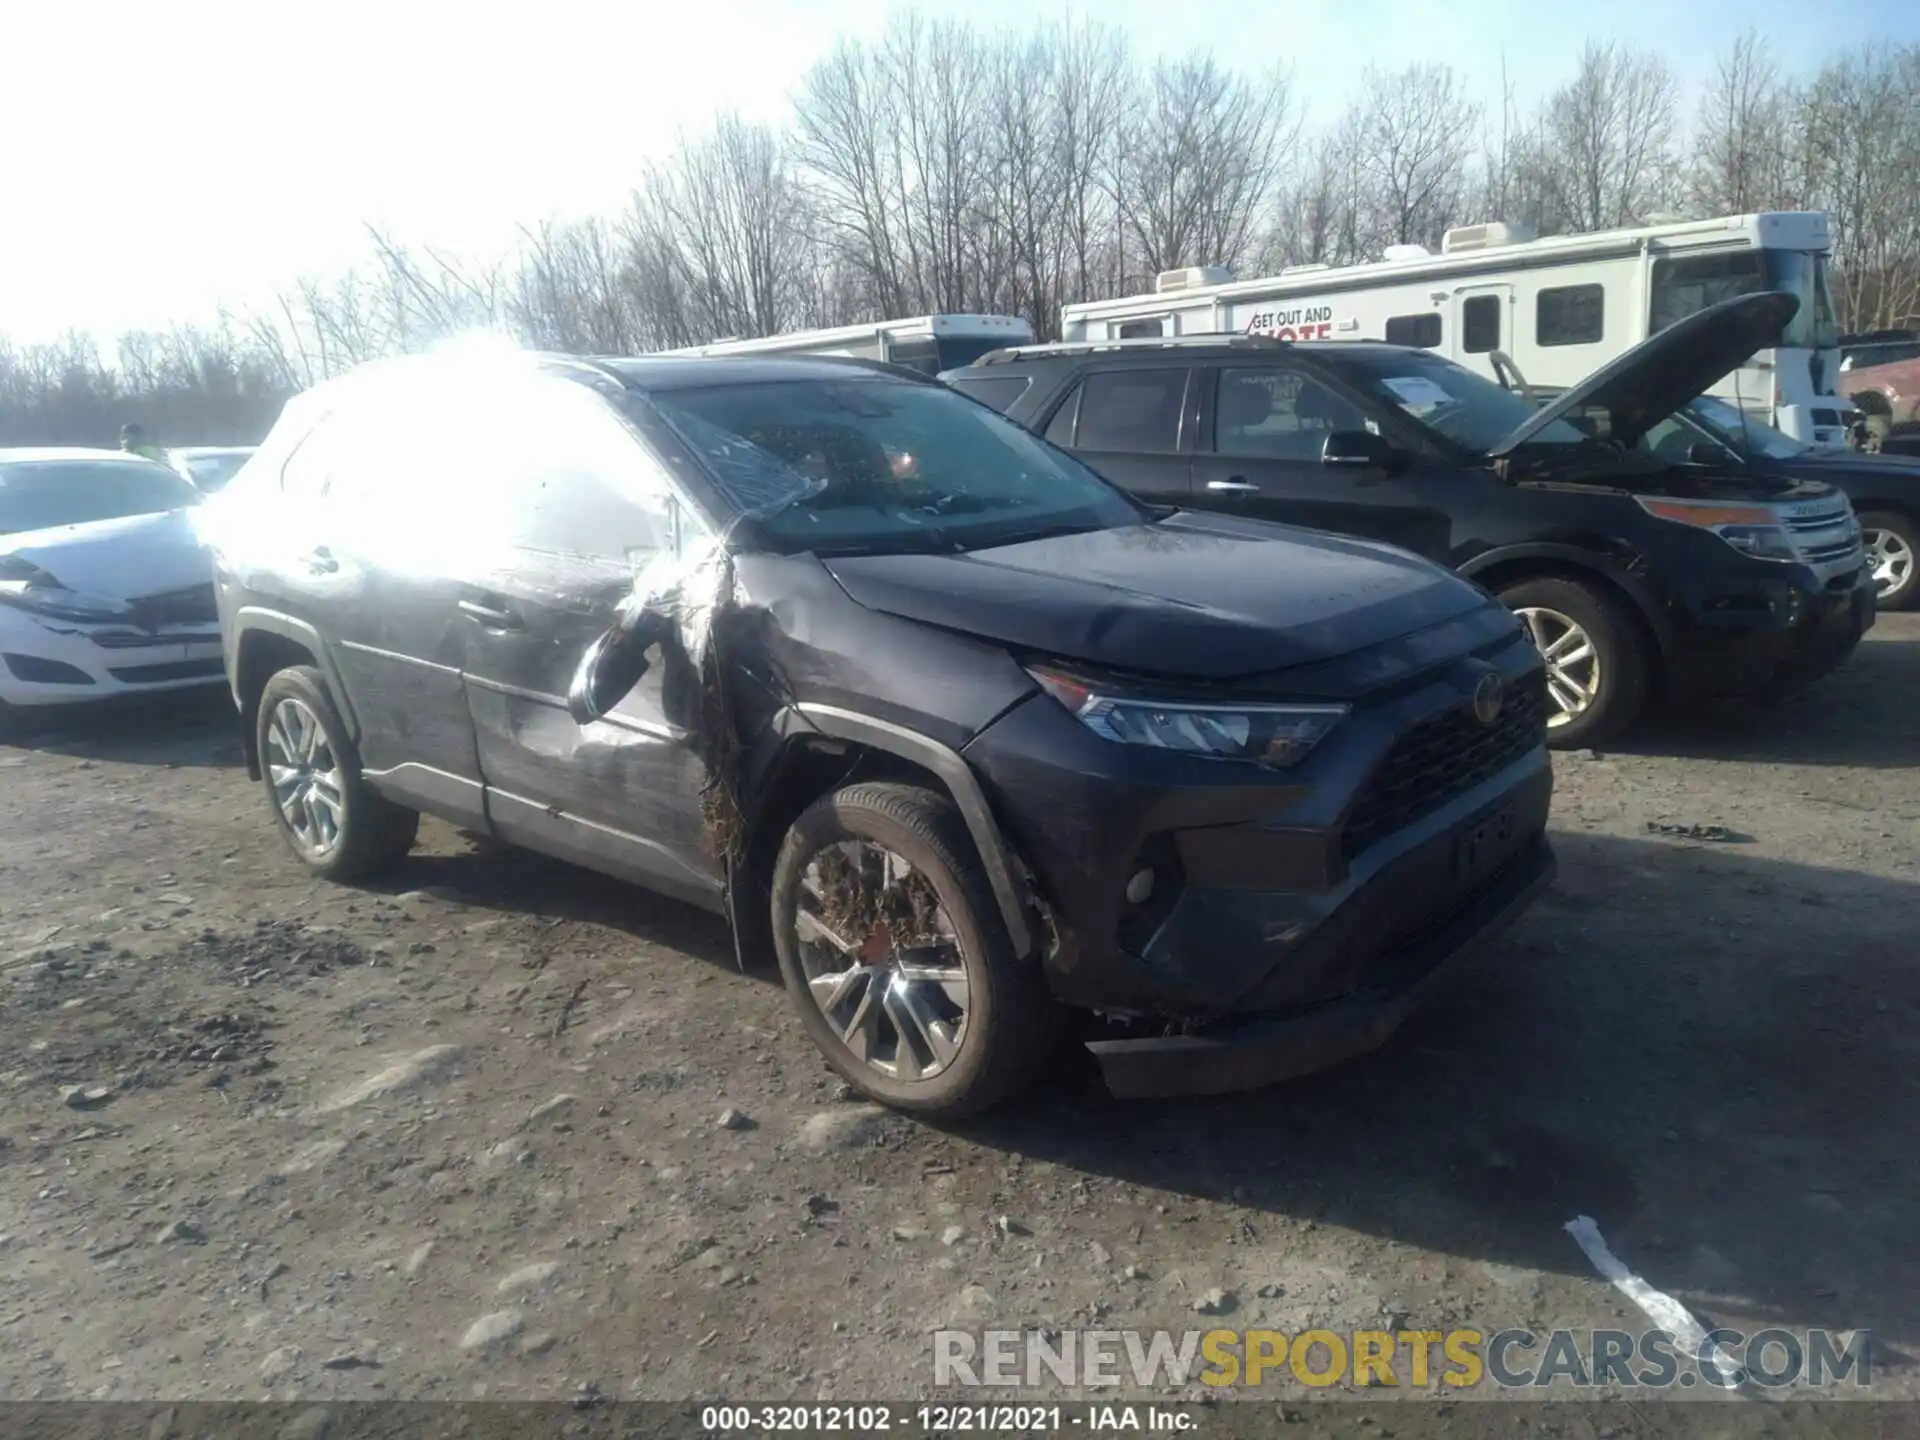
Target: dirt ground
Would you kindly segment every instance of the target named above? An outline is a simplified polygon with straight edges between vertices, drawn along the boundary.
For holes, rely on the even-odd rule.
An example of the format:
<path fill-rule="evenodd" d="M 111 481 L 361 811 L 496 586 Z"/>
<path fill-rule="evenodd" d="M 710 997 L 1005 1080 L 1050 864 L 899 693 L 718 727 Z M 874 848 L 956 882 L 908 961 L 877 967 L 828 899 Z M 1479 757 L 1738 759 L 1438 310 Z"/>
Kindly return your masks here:
<path fill-rule="evenodd" d="M 941 1326 L 1382 1328 L 1647 1326 L 1561 1228 L 1584 1213 L 1645 1279 L 1719 1325 L 1871 1327 L 1878 1397 L 1920 1395 L 1920 982 L 1920 617 L 1890 616 L 1844 671 L 1789 705 L 1661 724 L 1620 753 L 1558 758 L 1558 888 L 1380 1054 L 1327 1075 L 1253 1095 L 1194 1103 L 1118 1104 L 1072 1063 L 1024 1104 L 957 1131 L 936 1130 L 850 1102 L 807 1043 L 772 973 L 738 974 L 724 928 L 699 912 L 533 856 L 483 848 L 436 824 L 390 887 L 359 891 L 310 882 L 282 851 L 218 700 L 62 728 L 0 753 L 0 1398 L 903 1398 L 931 1389 L 931 1331 Z M 1724 841 L 1658 834 L 1649 826 L 1723 825 Z M 1194 1314 L 1215 1289 L 1220 1322 Z"/>

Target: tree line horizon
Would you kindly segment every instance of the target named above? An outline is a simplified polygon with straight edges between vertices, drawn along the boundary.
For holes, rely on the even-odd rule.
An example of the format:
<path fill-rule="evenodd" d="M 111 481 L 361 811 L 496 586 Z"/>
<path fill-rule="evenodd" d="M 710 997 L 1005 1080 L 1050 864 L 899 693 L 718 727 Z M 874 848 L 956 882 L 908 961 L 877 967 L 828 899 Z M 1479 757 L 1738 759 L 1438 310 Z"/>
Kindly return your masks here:
<path fill-rule="evenodd" d="M 298 277 L 262 308 L 100 340 L 77 330 L 36 345 L 0 341 L 0 444 L 112 444 L 129 421 L 168 445 L 257 442 L 291 394 L 371 358 L 419 349 L 446 335 L 491 328 L 538 349 L 610 355 L 934 312 L 1023 315 L 1043 340 L 1056 334 L 1061 304 L 1149 290 L 1160 270 L 1225 263 L 1245 277 L 1304 263 L 1357 264 L 1396 244 L 1437 245 L 1450 226 L 1503 219 L 1548 234 L 1618 228 L 1659 212 L 1705 215 L 1808 209 L 1831 215 L 1840 322 L 1849 331 L 1920 325 L 1920 45 L 1845 49 L 1802 72 L 1757 31 L 1731 39 L 1689 115 L 1670 65 L 1656 50 L 1589 41 L 1568 78 L 1523 112 L 1512 93 L 1478 97 L 1444 64 L 1367 70 L 1344 109 L 1312 125 L 1288 71 L 1235 71 L 1207 52 L 1144 60 L 1120 31 L 1086 20 L 1005 33 L 907 15 L 872 42 L 846 40 L 801 78 L 785 125 L 754 124 L 724 113 L 639 170 L 630 203 L 621 212 L 525 225 L 510 253 L 477 262 L 370 227 L 366 258 L 335 275 Z"/>

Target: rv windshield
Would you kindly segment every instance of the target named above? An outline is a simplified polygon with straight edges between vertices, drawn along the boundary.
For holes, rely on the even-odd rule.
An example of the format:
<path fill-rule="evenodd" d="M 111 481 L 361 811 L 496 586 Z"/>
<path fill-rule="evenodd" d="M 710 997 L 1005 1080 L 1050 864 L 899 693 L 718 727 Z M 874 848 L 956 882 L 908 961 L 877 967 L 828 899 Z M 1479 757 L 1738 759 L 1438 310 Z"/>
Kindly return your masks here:
<path fill-rule="evenodd" d="M 1840 331 L 1830 289 L 1828 258 L 1825 254 L 1782 250 L 1766 250 L 1761 253 L 1765 256 L 1769 288 L 1793 294 L 1800 300 L 1800 308 L 1785 328 L 1783 344 L 1800 348 L 1829 349 L 1838 347 Z"/>
<path fill-rule="evenodd" d="M 888 351 L 888 362 L 932 376 L 948 370 L 958 369 L 970 365 L 984 355 L 1023 341 L 1026 337 L 1013 334 L 919 337 L 892 341 Z"/>
<path fill-rule="evenodd" d="M 874 378 L 855 380 L 802 380 L 656 391 L 651 402 L 699 455 L 729 508 L 753 528 L 755 540 L 781 552 L 899 553 L 974 549 L 1057 533 L 1139 524 L 1144 512 L 1069 456 L 945 386 Z"/>
<path fill-rule="evenodd" d="M 1651 330 L 1659 331 L 1709 306 L 1738 296 L 1769 291 L 1780 291 L 1794 295 L 1801 305 L 1782 333 L 1780 344 L 1793 348 L 1832 349 L 1839 344 L 1839 329 L 1830 291 L 1828 258 L 1824 253 L 1752 248 L 1659 258 L 1652 267 Z"/>
<path fill-rule="evenodd" d="M 1525 398 L 1449 360 L 1420 351 L 1391 349 L 1358 350 L 1341 356 L 1341 375 L 1371 395 L 1394 405 L 1414 421 L 1456 445 L 1480 454 L 1489 452 L 1536 414 L 1536 407 Z M 1555 421 L 1529 441 L 1541 445 L 1577 445 L 1585 438 L 1580 430 L 1565 421 Z"/>

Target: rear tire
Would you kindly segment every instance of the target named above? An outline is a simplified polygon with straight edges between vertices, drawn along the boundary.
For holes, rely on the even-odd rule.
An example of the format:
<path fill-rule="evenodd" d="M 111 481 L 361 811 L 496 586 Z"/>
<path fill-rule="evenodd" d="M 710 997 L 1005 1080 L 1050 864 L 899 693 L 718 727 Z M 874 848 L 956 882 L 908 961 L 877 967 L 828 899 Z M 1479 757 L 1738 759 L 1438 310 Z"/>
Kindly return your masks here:
<path fill-rule="evenodd" d="M 1498 592 L 1502 602 L 1519 614 L 1548 663 L 1548 744 L 1561 749 L 1589 747 L 1617 737 L 1640 717 L 1652 687 L 1652 655 L 1640 628 L 1622 604 L 1590 583 L 1556 576 L 1521 581 Z"/>
<path fill-rule="evenodd" d="M 1915 574 L 1920 571 L 1920 525 L 1907 515 L 1890 512 L 1868 512 L 1860 515 L 1859 520 L 1867 546 L 1869 563 L 1876 566 L 1877 607 L 1888 612 L 1909 609 L 1920 603 L 1920 581 Z"/>
<path fill-rule="evenodd" d="M 375 792 L 362 778 L 359 757 L 318 670 L 303 666 L 281 670 L 268 679 L 259 701 L 256 734 L 263 783 L 275 821 L 289 849 L 315 874 L 337 882 L 371 876 L 405 856 L 415 842 L 420 815 Z"/>
<path fill-rule="evenodd" d="M 785 837 L 774 866 L 770 915 L 781 974 L 809 1034 L 834 1070 L 861 1093 L 902 1111 L 947 1120 L 978 1113 L 1025 1087 L 1056 1051 L 1061 1013 L 1034 961 L 1016 958 L 989 883 L 956 807 L 943 795 L 905 784 L 860 784 L 823 797 L 803 812 Z M 893 931 L 913 930 L 901 946 Z"/>

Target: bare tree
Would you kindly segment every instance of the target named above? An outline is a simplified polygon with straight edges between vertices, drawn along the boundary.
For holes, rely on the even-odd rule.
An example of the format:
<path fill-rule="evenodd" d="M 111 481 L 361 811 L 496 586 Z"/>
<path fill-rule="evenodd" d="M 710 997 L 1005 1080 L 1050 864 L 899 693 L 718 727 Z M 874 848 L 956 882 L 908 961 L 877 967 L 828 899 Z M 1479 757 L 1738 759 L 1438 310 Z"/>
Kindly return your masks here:
<path fill-rule="evenodd" d="M 564 224 L 549 221 L 522 231 L 522 244 L 511 283 L 512 297 L 507 307 L 515 330 L 529 342 L 543 348 L 576 353 L 619 354 L 639 347 L 643 339 L 628 298 L 628 240 L 605 220 L 590 218 Z"/>
<path fill-rule="evenodd" d="M 1148 78 L 1146 100 L 1132 115 L 1115 179 L 1115 201 L 1128 238 L 1136 248 L 1143 278 L 1184 264 L 1237 263 L 1249 252 L 1258 223 L 1267 216 L 1284 160 L 1298 136 L 1300 120 L 1286 75 L 1276 70 L 1260 81 L 1240 77 L 1203 54 L 1182 61 L 1158 63 Z"/>
<path fill-rule="evenodd" d="M 1839 296 L 1842 324 L 1857 330 L 1911 323 L 1920 313 L 1920 205 L 1916 204 L 1916 177 L 1920 175 L 1920 44 L 1893 50 L 1866 48 L 1823 67 L 1806 91 L 1803 114 L 1813 199 L 1832 216 L 1836 260 L 1847 277 Z"/>
<path fill-rule="evenodd" d="M 1720 58 L 1701 104 L 1695 135 L 1692 199 L 1702 214 L 1738 214 L 1782 207 L 1790 202 L 1789 166 L 1789 94 L 1759 32 L 1750 30 L 1738 38 L 1731 50 Z"/>
<path fill-rule="evenodd" d="M 1513 83 L 1509 75 L 1504 50 L 1501 59 L 1497 122 L 1483 125 L 1484 135 L 1474 201 L 1475 218 L 1483 220 L 1506 220 L 1519 214 L 1523 157 L 1534 142 L 1516 113 Z"/>
<path fill-rule="evenodd" d="M 810 260 L 811 228 L 803 195 L 787 168 L 782 139 L 770 128 L 748 124 L 731 114 L 721 116 L 708 136 L 682 145 L 666 163 L 649 168 L 636 201 L 636 214 L 646 217 L 638 226 L 662 243 L 687 293 L 692 326 L 708 335 L 764 335 L 784 329 L 794 318 L 796 280 Z"/>
<path fill-rule="evenodd" d="M 1350 124 L 1359 166 L 1372 200 L 1368 235 L 1381 244 L 1437 244 L 1443 230 L 1458 220 L 1466 195 L 1471 141 L 1481 110 L 1465 96 L 1459 77 L 1447 66 L 1416 64 L 1396 73 L 1368 69 Z"/>
<path fill-rule="evenodd" d="M 903 241 L 898 196 L 904 185 L 897 142 L 895 98 L 882 57 L 858 42 L 845 42 L 806 75 L 795 98 L 800 153 L 826 200 L 832 235 L 840 254 L 865 274 L 872 306 L 881 314 L 903 314 L 912 279 L 899 251 Z"/>
<path fill-rule="evenodd" d="M 1584 47 L 1575 77 L 1550 95 L 1534 128 L 1522 182 L 1535 213 L 1530 217 L 1544 230 L 1594 230 L 1633 224 L 1668 201 L 1672 193 L 1673 158 L 1671 144 L 1677 104 L 1677 86 L 1667 65 L 1658 55 L 1635 53 L 1613 42 L 1590 42 Z"/>
<path fill-rule="evenodd" d="M 1119 32 L 1083 25 L 1059 30 L 1048 110 L 1053 172 L 1058 188 L 1054 211 L 1063 255 L 1062 298 L 1096 298 L 1114 293 L 1124 278 L 1121 256 L 1109 242 L 1117 229 L 1114 197 L 1101 179 L 1114 173 L 1133 74 L 1125 39 Z M 1037 333 L 1051 335 L 1057 316 L 1049 313 Z"/>

